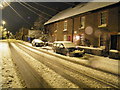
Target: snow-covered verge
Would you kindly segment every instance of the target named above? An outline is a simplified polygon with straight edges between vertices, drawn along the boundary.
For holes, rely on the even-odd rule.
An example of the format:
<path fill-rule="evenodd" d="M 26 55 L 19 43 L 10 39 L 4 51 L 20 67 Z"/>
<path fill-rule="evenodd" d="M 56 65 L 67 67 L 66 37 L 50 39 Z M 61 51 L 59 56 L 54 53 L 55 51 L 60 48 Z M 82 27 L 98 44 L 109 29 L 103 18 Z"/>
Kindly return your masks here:
<path fill-rule="evenodd" d="M 0 63 L 1 61 L 0 66 L 1 66 L 0 70 L 1 68 L 0 72 L 1 70 L 0 75 L 1 73 L 0 82 L 1 88 L 23 88 L 23 85 L 20 83 L 22 82 L 19 78 L 16 71 L 15 66 L 12 60 L 10 51 L 9 46 L 7 42 L 0 42 Z"/>

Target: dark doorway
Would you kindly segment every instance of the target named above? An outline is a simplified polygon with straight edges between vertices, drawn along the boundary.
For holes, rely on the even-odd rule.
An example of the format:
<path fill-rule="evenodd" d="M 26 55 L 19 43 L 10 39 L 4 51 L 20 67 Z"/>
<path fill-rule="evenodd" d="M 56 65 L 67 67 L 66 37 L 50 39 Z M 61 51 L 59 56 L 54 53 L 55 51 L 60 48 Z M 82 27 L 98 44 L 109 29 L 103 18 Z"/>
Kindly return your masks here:
<path fill-rule="evenodd" d="M 111 35 L 111 49 L 116 50 L 117 50 L 117 35 Z"/>

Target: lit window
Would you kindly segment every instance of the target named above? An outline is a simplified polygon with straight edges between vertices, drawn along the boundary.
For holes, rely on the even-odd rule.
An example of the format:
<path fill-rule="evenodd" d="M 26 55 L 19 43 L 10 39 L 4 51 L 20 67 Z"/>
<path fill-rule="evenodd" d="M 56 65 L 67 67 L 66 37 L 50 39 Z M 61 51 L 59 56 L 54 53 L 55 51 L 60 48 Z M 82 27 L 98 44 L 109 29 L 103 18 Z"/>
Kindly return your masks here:
<path fill-rule="evenodd" d="M 67 31 L 67 21 L 64 21 L 64 30 L 62 31 Z"/>
<path fill-rule="evenodd" d="M 84 16 L 80 18 L 80 28 L 85 28 L 85 16 Z"/>
<path fill-rule="evenodd" d="M 67 41 L 67 35 L 64 35 L 64 41 Z"/>

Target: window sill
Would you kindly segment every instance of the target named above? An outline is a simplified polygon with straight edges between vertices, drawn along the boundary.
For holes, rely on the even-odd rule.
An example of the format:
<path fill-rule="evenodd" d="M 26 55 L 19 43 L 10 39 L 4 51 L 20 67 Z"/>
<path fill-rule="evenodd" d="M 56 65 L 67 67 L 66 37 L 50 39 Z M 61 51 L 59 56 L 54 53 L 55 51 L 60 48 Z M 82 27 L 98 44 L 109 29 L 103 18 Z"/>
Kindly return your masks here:
<path fill-rule="evenodd" d="M 78 29 L 84 29 L 86 27 L 81 27 Z"/>
<path fill-rule="evenodd" d="M 62 30 L 65 31 L 67 31 L 67 29 Z"/>
<path fill-rule="evenodd" d="M 107 27 L 107 24 L 103 24 L 97 27 L 101 28 Z"/>
<path fill-rule="evenodd" d="M 58 30 L 53 31 L 56 33 L 57 31 Z"/>

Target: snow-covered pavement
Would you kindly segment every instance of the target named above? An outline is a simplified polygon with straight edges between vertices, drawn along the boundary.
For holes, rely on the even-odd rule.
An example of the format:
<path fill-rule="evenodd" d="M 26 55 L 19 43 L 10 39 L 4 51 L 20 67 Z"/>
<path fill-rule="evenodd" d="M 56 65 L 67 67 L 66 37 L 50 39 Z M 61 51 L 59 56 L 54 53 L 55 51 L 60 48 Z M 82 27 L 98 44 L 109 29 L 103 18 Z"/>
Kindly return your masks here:
<path fill-rule="evenodd" d="M 0 42 L 0 70 L 1 68 L 0 73 L 0 84 L 2 88 L 22 88 L 22 86 L 19 78 L 18 77 L 17 73 L 16 72 L 15 67 L 12 61 L 9 47 L 7 42 Z"/>
<path fill-rule="evenodd" d="M 3 44 L 0 43 L 0 90 L 2 87 L 1 88 L 2 82 L 2 58 L 3 54 L 2 56 L 2 50 Z"/>

